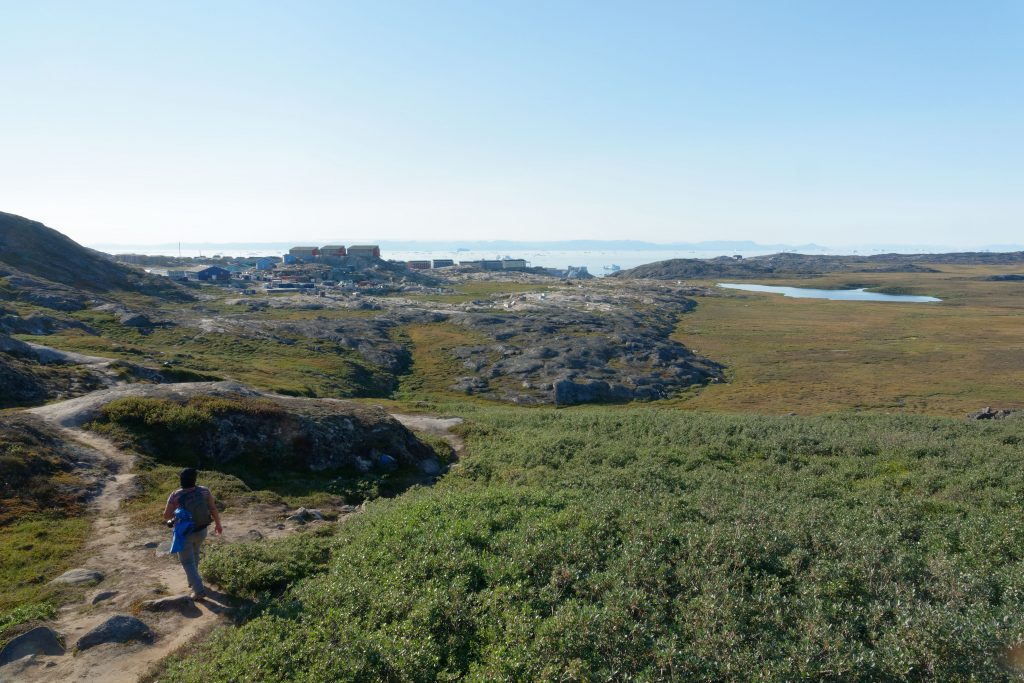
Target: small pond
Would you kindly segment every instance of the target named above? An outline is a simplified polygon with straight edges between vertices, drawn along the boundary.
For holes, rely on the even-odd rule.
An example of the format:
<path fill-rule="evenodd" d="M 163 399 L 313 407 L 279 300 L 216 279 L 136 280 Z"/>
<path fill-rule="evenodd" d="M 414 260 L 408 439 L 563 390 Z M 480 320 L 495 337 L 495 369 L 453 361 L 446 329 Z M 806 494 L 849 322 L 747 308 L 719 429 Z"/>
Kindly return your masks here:
<path fill-rule="evenodd" d="M 853 301 L 871 301 L 917 303 L 932 302 L 938 302 L 942 299 L 928 296 L 904 295 L 887 294 L 867 291 L 863 288 L 858 289 L 838 290 L 817 289 L 753 284 L 718 283 L 718 287 L 756 292 L 761 292 L 782 294 L 787 297 Z"/>

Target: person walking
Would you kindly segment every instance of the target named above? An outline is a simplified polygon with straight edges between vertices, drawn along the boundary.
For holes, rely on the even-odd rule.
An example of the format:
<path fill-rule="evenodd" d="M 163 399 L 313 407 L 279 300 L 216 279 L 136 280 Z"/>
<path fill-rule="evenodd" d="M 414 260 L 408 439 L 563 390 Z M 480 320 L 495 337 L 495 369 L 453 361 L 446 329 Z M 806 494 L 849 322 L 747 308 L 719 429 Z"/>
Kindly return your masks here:
<path fill-rule="evenodd" d="M 206 596 L 206 590 L 198 570 L 201 546 L 207 535 L 209 524 L 213 521 L 216 534 L 221 534 L 223 530 L 213 495 L 208 488 L 196 485 L 198 471 L 194 468 L 186 468 L 179 473 L 180 488 L 169 495 L 163 515 L 165 521 L 176 524 L 186 524 L 189 519 L 192 525 L 184 537 L 178 556 L 186 575 L 193 599 L 200 600 Z M 176 510 L 180 510 L 187 514 L 176 514 Z"/>

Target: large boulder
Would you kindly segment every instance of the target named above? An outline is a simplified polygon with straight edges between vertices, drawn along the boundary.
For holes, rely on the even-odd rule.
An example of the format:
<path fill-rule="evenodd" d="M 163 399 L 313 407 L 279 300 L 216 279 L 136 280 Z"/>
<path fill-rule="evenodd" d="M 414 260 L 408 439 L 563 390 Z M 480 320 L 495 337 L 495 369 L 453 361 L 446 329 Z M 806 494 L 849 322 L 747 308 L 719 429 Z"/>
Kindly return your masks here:
<path fill-rule="evenodd" d="M 149 643 L 153 640 L 154 634 L 146 623 L 137 618 L 126 615 L 115 615 L 82 636 L 75 645 L 76 649 L 83 650 L 106 643 L 124 643 L 136 641 Z"/>
<path fill-rule="evenodd" d="M 65 654 L 65 648 L 58 634 L 52 629 L 46 626 L 40 626 L 16 637 L 7 643 L 0 652 L 0 667 L 30 655 L 61 655 Z"/>
<path fill-rule="evenodd" d="M 82 568 L 76 568 L 66 571 L 65 573 L 51 581 L 52 584 L 79 585 L 94 585 L 100 582 L 104 579 L 104 574 L 100 571 Z"/>

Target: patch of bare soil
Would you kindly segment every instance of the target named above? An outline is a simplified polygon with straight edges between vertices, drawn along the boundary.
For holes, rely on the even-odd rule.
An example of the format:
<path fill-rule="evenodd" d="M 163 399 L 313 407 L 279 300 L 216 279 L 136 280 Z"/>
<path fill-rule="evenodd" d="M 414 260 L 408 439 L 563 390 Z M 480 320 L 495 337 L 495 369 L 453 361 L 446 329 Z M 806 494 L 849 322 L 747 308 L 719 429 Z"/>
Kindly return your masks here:
<path fill-rule="evenodd" d="M 453 449 L 457 457 L 462 455 L 465 445 L 463 439 L 450 430 L 456 426 L 462 423 L 464 419 L 457 417 L 440 417 L 424 415 L 394 413 L 390 415 L 411 431 L 431 434 L 443 438 Z"/>

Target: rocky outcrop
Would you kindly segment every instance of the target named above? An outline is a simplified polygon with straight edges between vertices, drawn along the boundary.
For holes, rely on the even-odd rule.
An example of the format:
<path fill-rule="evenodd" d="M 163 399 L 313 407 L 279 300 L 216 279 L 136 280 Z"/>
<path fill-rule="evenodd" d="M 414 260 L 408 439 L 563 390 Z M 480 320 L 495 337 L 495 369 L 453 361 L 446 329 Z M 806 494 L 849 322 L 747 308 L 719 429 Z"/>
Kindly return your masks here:
<path fill-rule="evenodd" d="M 109 391 L 82 402 L 81 409 L 100 424 L 115 422 L 135 438 L 132 446 L 165 461 L 203 466 L 214 466 L 243 459 L 250 463 L 293 467 L 315 471 L 346 469 L 365 471 L 382 468 L 382 457 L 391 458 L 401 466 L 416 466 L 420 461 L 434 456 L 433 451 L 380 407 L 339 400 L 294 398 L 262 394 L 234 382 L 161 385 L 138 385 Z M 160 402 L 188 405 L 204 418 L 195 421 L 190 429 L 182 430 L 173 424 L 163 426 L 158 417 L 162 408 Z M 117 398 L 139 399 L 143 402 L 113 403 Z M 188 464 L 179 460 L 185 456 L 196 459 Z"/>
<path fill-rule="evenodd" d="M 971 420 L 995 420 L 1008 418 L 1012 416 L 1019 415 L 1020 411 L 1013 411 L 1006 409 L 994 409 L 987 405 L 986 407 L 978 411 L 968 414 L 967 418 Z"/>
<path fill-rule="evenodd" d="M 454 347 L 450 352 L 461 364 L 463 373 L 454 378 L 450 388 L 463 393 L 501 399 L 521 404 L 540 403 L 570 404 L 659 399 L 669 397 L 691 385 L 723 380 L 721 365 L 696 354 L 671 337 L 680 318 L 696 304 L 677 289 L 652 287 L 635 290 L 624 287 L 618 290 L 592 288 L 584 293 L 544 298 L 541 305 L 510 299 L 510 308 L 529 306 L 524 310 L 454 313 L 449 321 L 467 327 L 479 337 L 490 338 L 493 342 Z"/>
<path fill-rule="evenodd" d="M 106 643 L 125 643 L 137 641 L 148 643 L 153 641 L 154 634 L 147 624 L 139 619 L 128 615 L 115 615 L 82 636 L 75 644 L 76 650 L 84 650 Z"/>
<path fill-rule="evenodd" d="M 27 656 L 36 655 L 51 655 L 57 656 L 65 654 L 65 648 L 58 633 L 47 626 L 39 626 L 12 639 L 0 651 L 0 667 Z"/>

